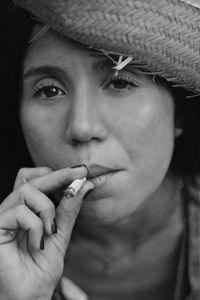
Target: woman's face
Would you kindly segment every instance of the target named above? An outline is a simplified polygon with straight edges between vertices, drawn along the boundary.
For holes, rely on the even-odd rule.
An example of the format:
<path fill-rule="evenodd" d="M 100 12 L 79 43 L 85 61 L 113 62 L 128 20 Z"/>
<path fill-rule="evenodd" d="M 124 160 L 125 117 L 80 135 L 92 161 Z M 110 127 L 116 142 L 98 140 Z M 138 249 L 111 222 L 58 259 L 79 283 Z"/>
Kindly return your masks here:
<path fill-rule="evenodd" d="M 166 88 L 156 84 L 151 78 L 139 72 L 136 68 L 128 66 L 114 76 L 114 71 L 109 61 L 104 55 L 100 55 L 69 39 L 64 39 L 49 31 L 40 39 L 32 43 L 26 56 L 24 65 L 23 92 L 20 110 L 20 118 L 27 145 L 33 160 L 36 166 L 49 166 L 54 170 L 79 164 L 86 164 L 91 172 L 91 176 L 97 176 L 106 172 L 108 175 L 96 178 L 96 188 L 85 197 L 82 208 L 81 213 L 86 219 L 99 223 L 106 223 L 118 220 L 131 215 L 137 208 L 160 189 L 164 183 L 172 155 L 175 137 L 173 100 Z"/>

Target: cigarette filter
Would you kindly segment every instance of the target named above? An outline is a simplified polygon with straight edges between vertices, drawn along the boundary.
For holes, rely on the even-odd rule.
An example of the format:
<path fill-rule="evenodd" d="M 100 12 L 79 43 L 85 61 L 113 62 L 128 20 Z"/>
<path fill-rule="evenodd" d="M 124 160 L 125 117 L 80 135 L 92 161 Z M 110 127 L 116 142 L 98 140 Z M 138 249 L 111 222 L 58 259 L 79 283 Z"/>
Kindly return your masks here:
<path fill-rule="evenodd" d="M 83 179 L 77 179 L 72 182 L 64 192 L 65 199 L 66 198 L 68 199 L 74 197 L 78 192 L 86 180 L 86 177 L 81 178 Z"/>

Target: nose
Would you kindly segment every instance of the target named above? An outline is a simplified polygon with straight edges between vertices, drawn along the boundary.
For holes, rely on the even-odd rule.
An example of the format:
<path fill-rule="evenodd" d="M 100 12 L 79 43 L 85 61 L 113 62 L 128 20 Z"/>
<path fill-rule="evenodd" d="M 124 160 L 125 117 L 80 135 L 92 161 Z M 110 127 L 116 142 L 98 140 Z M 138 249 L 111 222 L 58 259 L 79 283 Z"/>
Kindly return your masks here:
<path fill-rule="evenodd" d="M 83 143 L 88 142 L 92 140 L 101 141 L 105 139 L 107 135 L 107 130 L 102 118 L 102 113 L 100 113 L 99 105 L 98 105 L 96 99 L 89 94 L 82 91 L 74 98 L 71 104 L 68 120 L 67 128 L 66 133 L 67 140 L 72 144 Z"/>

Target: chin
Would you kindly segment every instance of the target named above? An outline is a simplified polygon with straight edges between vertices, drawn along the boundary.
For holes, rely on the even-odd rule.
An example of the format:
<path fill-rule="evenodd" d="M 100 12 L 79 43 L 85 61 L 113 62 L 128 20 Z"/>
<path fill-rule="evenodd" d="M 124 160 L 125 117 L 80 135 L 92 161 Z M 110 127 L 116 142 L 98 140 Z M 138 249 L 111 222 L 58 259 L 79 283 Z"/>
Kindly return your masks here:
<path fill-rule="evenodd" d="M 120 212 L 116 211 L 113 210 L 113 207 L 107 207 L 105 204 L 101 203 L 103 205 L 92 205 L 92 207 L 88 207 L 88 205 L 83 205 L 81 209 L 80 214 L 81 218 L 88 223 L 95 225 L 102 225 L 111 224 L 122 220 L 130 215 L 129 212 L 125 213 Z"/>

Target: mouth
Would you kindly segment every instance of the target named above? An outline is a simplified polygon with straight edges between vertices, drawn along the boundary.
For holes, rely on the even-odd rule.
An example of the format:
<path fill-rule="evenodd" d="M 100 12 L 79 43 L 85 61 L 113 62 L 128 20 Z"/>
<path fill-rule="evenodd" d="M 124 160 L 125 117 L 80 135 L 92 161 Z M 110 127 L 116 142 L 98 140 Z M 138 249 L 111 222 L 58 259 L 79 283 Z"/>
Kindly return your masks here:
<path fill-rule="evenodd" d="M 120 170 L 115 170 L 110 168 L 99 165 L 92 165 L 88 166 L 87 180 L 88 179 L 93 179 L 97 177 L 111 173 L 113 173 L 118 171 Z"/>
<path fill-rule="evenodd" d="M 98 186 L 104 183 L 108 177 L 109 177 L 120 171 L 119 169 L 114 169 L 99 165 L 95 164 L 97 165 L 92 165 L 88 166 L 88 172 L 86 178 L 91 181 L 92 181 L 95 186 Z"/>

